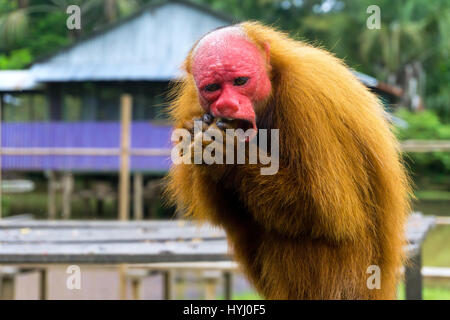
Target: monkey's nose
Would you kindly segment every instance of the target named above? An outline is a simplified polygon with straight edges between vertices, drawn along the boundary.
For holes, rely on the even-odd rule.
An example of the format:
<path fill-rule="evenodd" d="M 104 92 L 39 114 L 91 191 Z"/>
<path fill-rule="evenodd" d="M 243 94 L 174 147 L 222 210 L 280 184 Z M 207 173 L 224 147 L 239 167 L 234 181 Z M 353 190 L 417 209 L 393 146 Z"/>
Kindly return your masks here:
<path fill-rule="evenodd" d="M 239 109 L 237 105 L 235 104 L 218 104 L 215 109 L 216 109 L 216 112 L 214 112 L 215 110 L 213 110 L 213 113 L 217 113 L 215 116 L 230 117 L 232 117 L 238 110 Z"/>

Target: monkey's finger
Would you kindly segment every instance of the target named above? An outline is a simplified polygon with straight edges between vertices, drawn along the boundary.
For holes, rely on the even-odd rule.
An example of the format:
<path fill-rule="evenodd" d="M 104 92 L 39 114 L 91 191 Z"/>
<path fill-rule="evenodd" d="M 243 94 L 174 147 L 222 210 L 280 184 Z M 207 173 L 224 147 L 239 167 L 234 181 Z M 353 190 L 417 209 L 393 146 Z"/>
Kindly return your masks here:
<path fill-rule="evenodd" d="M 205 113 L 202 117 L 202 121 L 208 125 L 209 125 L 214 122 L 214 117 L 213 115 L 209 113 Z"/>

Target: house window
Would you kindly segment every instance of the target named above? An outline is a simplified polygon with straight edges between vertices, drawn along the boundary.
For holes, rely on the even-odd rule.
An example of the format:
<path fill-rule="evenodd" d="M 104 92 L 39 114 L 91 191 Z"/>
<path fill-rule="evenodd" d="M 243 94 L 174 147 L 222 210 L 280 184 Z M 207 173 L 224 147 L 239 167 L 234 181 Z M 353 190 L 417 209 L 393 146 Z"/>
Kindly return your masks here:
<path fill-rule="evenodd" d="M 7 94 L 3 95 L 3 108 L 2 121 L 7 122 L 22 122 L 43 121 L 47 121 L 49 118 L 49 110 L 46 96 L 40 93 L 20 93 L 18 94 Z"/>

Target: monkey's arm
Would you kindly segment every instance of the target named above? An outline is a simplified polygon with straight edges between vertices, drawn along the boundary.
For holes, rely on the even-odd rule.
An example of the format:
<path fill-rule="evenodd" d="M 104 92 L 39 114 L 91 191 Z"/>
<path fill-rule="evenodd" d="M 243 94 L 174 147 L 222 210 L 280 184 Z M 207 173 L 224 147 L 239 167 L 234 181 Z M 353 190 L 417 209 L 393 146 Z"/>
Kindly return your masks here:
<path fill-rule="evenodd" d="M 258 165 L 245 165 L 237 166 L 233 183 L 239 190 L 239 195 L 241 200 L 257 222 L 284 235 L 295 237 L 307 234 L 313 237 L 321 237 L 334 241 L 341 240 L 356 239 L 366 231 L 366 227 L 369 222 L 359 219 L 360 211 L 352 217 L 352 212 L 345 212 L 345 216 L 341 216 L 345 207 L 350 207 L 349 203 L 341 203 L 352 200 L 343 196 L 339 199 L 334 198 L 334 194 L 321 193 L 321 199 L 317 199 L 296 171 L 281 167 L 275 175 L 261 175 L 260 170 L 262 166 Z M 358 206 L 352 210 L 359 210 Z M 317 193 L 321 190 L 313 190 Z"/>

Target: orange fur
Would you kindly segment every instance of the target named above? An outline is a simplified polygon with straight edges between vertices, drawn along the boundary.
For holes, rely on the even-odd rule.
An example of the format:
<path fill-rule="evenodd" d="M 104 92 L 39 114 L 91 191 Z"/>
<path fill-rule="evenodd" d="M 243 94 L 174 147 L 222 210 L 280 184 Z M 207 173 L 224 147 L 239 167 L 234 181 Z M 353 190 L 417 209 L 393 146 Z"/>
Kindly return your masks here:
<path fill-rule="evenodd" d="M 398 145 L 384 117 L 382 108 L 376 96 L 360 83 L 342 62 L 324 50 L 288 38 L 285 34 L 255 22 L 247 22 L 239 25 L 251 41 L 260 46 L 263 55 L 265 42 L 270 45 L 270 73 L 272 84 L 272 94 L 266 105 L 257 112 L 258 128 L 280 129 L 280 170 L 273 176 L 260 175 L 260 165 L 174 165 L 170 171 L 167 191 L 171 200 L 182 210 L 200 221 L 208 221 L 225 229 L 235 257 L 259 292 L 268 299 L 394 299 L 403 256 L 404 225 L 409 206 L 409 183 L 399 156 Z M 175 97 L 171 110 L 175 127 L 180 128 L 204 113 L 199 104 L 196 87 L 190 70 L 191 53 L 185 62 L 186 76 L 174 90 Z M 370 265 L 378 265 L 381 270 L 381 289 L 367 289 L 367 269 Z"/>

